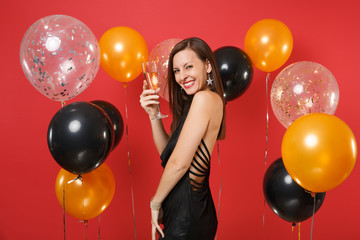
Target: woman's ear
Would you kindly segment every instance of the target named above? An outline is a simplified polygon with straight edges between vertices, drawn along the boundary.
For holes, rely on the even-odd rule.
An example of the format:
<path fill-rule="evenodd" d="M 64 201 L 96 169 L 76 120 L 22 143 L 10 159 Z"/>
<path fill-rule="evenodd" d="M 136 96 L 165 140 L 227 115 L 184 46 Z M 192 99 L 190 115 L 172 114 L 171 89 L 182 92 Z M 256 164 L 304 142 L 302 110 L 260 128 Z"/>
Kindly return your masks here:
<path fill-rule="evenodd" d="M 212 69 L 212 67 L 210 62 L 207 58 L 206 60 L 206 69 L 207 73 L 211 73 Z"/>

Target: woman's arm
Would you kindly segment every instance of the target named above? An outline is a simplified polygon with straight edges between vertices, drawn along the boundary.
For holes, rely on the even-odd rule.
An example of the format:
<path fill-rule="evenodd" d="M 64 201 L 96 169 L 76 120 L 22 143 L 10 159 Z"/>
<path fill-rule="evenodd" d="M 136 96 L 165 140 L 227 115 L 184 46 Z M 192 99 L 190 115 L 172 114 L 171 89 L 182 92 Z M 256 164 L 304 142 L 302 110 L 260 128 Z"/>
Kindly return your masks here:
<path fill-rule="evenodd" d="M 220 97 L 215 93 L 208 91 L 202 91 L 195 94 L 187 117 L 175 148 L 167 163 L 156 192 L 152 201 L 158 203 L 162 203 L 162 202 L 173 188 L 186 172 L 190 166 L 193 157 L 202 139 L 207 135 L 211 142 L 215 143 L 220 126 L 223 112 L 222 110 L 223 106 Z"/>
<path fill-rule="evenodd" d="M 160 154 L 161 154 L 169 140 L 169 136 L 164 128 L 163 124 L 161 119 L 157 120 L 152 120 L 157 114 L 159 102 L 159 95 L 155 94 L 158 93 L 159 89 L 155 90 L 153 90 L 149 89 L 146 81 L 144 79 L 143 86 L 143 91 L 140 96 L 140 101 L 141 105 L 148 114 L 151 123 L 153 138 L 156 147 L 159 153 Z"/>
<path fill-rule="evenodd" d="M 157 119 L 159 120 L 150 120 L 152 129 L 153 139 L 156 147 L 160 155 L 163 151 L 169 140 L 169 136 L 166 131 L 163 125 L 163 123 L 161 119 Z"/>

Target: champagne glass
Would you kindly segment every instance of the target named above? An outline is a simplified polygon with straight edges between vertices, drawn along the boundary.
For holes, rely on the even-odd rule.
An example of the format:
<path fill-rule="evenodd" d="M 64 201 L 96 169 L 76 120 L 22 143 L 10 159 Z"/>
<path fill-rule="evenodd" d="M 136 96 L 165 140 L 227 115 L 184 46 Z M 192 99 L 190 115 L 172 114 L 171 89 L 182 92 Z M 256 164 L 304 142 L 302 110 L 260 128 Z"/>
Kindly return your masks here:
<path fill-rule="evenodd" d="M 147 61 L 149 62 L 144 62 L 142 63 L 143 71 L 145 78 L 148 84 L 151 89 L 156 90 L 158 87 L 158 75 L 156 63 L 155 61 Z M 157 105 L 158 109 L 157 117 L 151 118 L 151 120 L 155 120 L 165 118 L 169 116 L 161 114 L 159 105 Z"/>

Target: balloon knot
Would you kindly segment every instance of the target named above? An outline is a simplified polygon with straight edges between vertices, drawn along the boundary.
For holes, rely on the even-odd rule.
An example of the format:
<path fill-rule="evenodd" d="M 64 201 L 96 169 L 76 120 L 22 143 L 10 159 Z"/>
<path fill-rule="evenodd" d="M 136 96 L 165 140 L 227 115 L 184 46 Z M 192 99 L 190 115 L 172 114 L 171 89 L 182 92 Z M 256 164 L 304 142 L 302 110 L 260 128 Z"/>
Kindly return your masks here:
<path fill-rule="evenodd" d="M 76 178 L 67 182 L 68 184 L 78 180 L 82 181 L 83 180 L 81 175 L 78 175 Z"/>

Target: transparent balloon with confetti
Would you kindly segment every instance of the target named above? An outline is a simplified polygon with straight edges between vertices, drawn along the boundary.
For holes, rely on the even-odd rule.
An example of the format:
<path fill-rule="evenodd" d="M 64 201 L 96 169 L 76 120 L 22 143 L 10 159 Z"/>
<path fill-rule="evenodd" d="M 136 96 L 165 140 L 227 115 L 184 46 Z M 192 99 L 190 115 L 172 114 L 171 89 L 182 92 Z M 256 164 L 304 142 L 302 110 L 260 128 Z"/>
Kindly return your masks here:
<path fill-rule="evenodd" d="M 88 27 L 80 21 L 72 17 L 64 15 L 52 15 L 40 19 L 31 25 L 24 35 L 20 47 L 20 62 L 25 75 L 31 84 L 41 93 L 52 100 L 59 101 L 63 101 L 68 100 L 76 96 L 86 89 L 91 83 L 95 77 L 98 71 L 100 63 L 100 51 L 96 37 Z"/>
<path fill-rule="evenodd" d="M 321 113 L 334 114 L 338 105 L 339 97 L 339 92 L 338 85 L 334 76 L 329 70 L 320 64 L 309 61 L 300 61 L 292 64 L 283 69 L 277 76 L 274 81 L 271 90 L 270 96 L 271 104 L 274 114 L 281 124 L 286 128 L 290 126 L 292 122 L 302 116 L 312 113 Z"/>
<path fill-rule="evenodd" d="M 181 41 L 181 39 L 167 39 L 157 44 L 151 51 L 149 57 L 149 61 L 155 61 L 157 65 L 158 77 L 158 81 L 159 81 L 158 85 L 160 89 L 159 96 L 168 101 L 169 100 L 168 89 L 167 81 L 168 65 L 169 56 L 173 48 L 177 43 Z"/>

